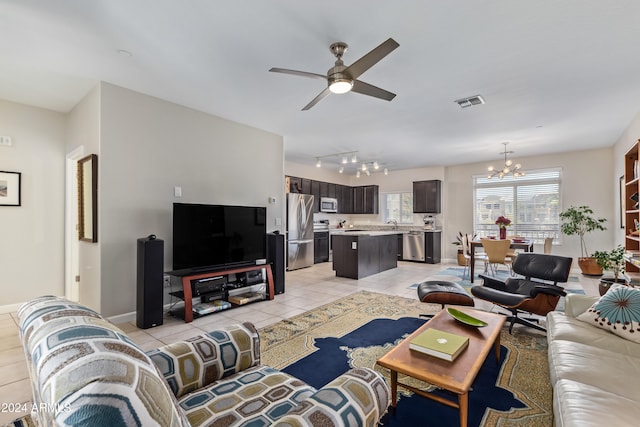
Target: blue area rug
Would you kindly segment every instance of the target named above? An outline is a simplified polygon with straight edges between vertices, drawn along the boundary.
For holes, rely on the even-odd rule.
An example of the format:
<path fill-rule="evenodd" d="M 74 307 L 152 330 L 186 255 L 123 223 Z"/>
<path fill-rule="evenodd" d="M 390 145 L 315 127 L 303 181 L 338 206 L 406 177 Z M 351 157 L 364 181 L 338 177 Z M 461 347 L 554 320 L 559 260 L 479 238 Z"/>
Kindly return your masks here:
<path fill-rule="evenodd" d="M 377 365 L 376 361 L 417 328 L 424 324 L 425 319 L 417 317 L 421 313 L 437 313 L 441 308 L 433 304 L 423 304 L 415 298 L 405 298 L 368 291 L 361 291 L 320 307 L 260 329 L 261 357 L 262 363 L 285 371 L 316 387 L 321 387 L 352 367 L 366 367 L 374 369 L 390 381 L 390 371 Z M 469 427 L 527 427 L 552 425 L 552 396 L 545 334 L 530 328 L 521 328 L 511 336 L 505 327 L 501 335 L 501 364 L 497 365 L 492 350 L 480 370 L 469 396 Z M 431 426 L 445 427 L 459 425 L 458 412 L 454 409 L 399 388 L 396 414 L 387 413 L 381 423 L 386 427 Z M 420 389 L 435 393 L 442 393 L 432 386 L 414 379 L 401 378 L 401 381 Z"/>
<path fill-rule="evenodd" d="M 402 338 L 424 324 L 425 320 L 417 318 L 401 318 L 396 320 L 388 319 L 376 319 L 341 337 L 331 337 L 315 339 L 314 345 L 318 350 L 312 354 L 286 367 L 284 371 L 300 379 L 317 388 L 322 386 L 354 366 L 359 366 L 368 359 L 384 354 Z M 480 426 L 487 407 L 500 411 L 509 411 L 514 408 L 525 408 L 525 404 L 516 398 L 512 392 L 497 385 L 502 366 L 507 356 L 507 348 L 501 346 L 501 365 L 497 365 L 492 352 L 485 361 L 469 393 L 469 427 Z M 382 425 L 389 427 L 398 426 L 459 426 L 459 412 L 455 409 L 408 392 L 402 392 L 398 401 L 396 413 L 387 413 L 381 421 Z M 432 393 L 452 398 L 452 394 L 436 389 Z"/>

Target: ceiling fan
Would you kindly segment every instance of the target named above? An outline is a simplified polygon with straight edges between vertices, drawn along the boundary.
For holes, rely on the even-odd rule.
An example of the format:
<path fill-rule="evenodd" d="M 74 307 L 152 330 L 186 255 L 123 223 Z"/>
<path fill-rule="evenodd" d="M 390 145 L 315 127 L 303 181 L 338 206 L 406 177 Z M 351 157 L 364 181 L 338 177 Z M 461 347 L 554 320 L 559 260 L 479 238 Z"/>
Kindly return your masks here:
<path fill-rule="evenodd" d="M 345 66 L 342 60 L 342 56 L 346 52 L 348 45 L 343 42 L 337 42 L 330 45 L 330 49 L 337 59 L 334 66 L 328 70 L 326 75 L 294 70 L 279 68 L 271 68 L 269 71 L 325 80 L 328 86 L 301 110 L 308 110 L 332 92 L 338 94 L 345 93 L 350 91 L 390 101 L 397 95 L 359 80 L 357 78 L 399 46 L 399 45 L 394 39 L 390 38 L 378 46 L 349 66 Z"/>

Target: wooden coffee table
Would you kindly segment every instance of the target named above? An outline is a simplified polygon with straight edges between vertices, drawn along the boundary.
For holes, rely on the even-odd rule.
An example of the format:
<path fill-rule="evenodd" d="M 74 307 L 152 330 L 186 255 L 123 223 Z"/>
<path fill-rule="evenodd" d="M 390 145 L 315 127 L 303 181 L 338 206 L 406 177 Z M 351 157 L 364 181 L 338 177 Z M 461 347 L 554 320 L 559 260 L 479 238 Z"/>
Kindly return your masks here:
<path fill-rule="evenodd" d="M 460 413 L 460 427 L 466 427 L 468 416 L 468 394 L 472 384 L 492 347 L 494 348 L 497 364 L 500 360 L 500 332 L 505 321 L 505 316 L 466 308 L 460 308 L 463 312 L 489 323 L 486 327 L 475 327 L 467 325 L 453 319 L 444 309 L 404 340 L 396 347 L 379 359 L 376 363 L 384 367 L 390 369 L 392 401 L 392 409 L 395 413 L 397 399 L 397 387 L 400 386 L 420 395 L 458 409 Z M 469 346 L 452 362 L 444 360 L 418 352 L 409 349 L 410 340 L 428 328 L 433 328 L 452 333 L 469 337 Z M 457 395 L 457 401 L 429 393 L 406 384 L 398 382 L 398 373 L 432 384 Z"/>

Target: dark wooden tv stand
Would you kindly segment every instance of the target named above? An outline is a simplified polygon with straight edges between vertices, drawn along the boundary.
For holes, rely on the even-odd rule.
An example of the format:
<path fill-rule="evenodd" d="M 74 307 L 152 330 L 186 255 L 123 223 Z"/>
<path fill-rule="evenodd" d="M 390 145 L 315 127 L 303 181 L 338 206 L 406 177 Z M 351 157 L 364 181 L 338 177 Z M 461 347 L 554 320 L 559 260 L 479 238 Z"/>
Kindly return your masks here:
<path fill-rule="evenodd" d="M 218 276 L 226 276 L 239 273 L 265 269 L 267 277 L 267 291 L 266 296 L 268 300 L 274 300 L 274 284 L 272 270 L 270 264 L 264 264 L 252 266 L 235 268 L 227 270 L 219 270 L 182 275 L 176 276 L 181 278 L 182 287 L 182 291 L 181 295 L 171 294 L 180 297 L 184 300 L 184 319 L 187 323 L 193 321 L 193 310 L 192 301 L 193 297 L 191 284 L 193 280 L 203 279 Z M 169 272 L 165 274 L 174 275 Z"/>

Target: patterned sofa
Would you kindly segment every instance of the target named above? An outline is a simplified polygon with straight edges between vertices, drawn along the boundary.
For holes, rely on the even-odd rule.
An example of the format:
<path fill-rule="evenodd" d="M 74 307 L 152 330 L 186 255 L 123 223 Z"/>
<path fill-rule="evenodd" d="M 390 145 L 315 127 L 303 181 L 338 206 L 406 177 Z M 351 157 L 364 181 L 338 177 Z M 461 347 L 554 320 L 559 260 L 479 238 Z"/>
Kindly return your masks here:
<path fill-rule="evenodd" d="M 25 351 L 33 392 L 32 418 L 39 425 L 110 426 L 232 426 L 375 426 L 388 407 L 390 395 L 386 382 L 374 371 L 364 368 L 352 369 L 318 390 L 287 374 L 260 364 L 260 344 L 258 332 L 251 323 L 234 325 L 145 353 L 124 333 L 97 313 L 85 307 L 58 297 L 42 297 L 24 304 L 18 311 L 21 339 Z"/>

